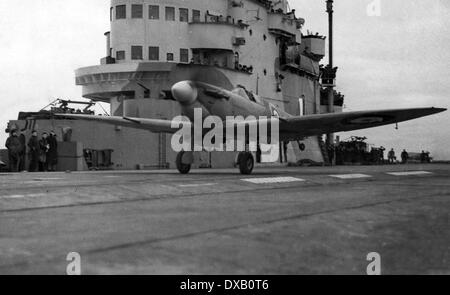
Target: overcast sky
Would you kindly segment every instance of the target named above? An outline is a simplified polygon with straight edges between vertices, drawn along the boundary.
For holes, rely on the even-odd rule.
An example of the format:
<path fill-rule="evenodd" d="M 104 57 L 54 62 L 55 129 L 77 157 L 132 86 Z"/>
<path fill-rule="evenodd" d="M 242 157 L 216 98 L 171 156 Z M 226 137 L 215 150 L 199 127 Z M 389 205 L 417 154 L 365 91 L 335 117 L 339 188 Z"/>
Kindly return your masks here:
<path fill-rule="evenodd" d="M 375 0 L 335 0 L 335 64 L 339 67 L 338 78 L 338 90 L 346 94 L 345 111 L 430 106 L 450 108 L 448 91 L 450 75 L 450 0 L 381 0 L 381 16 L 368 16 L 366 7 Z M 100 58 L 105 56 L 105 41 L 103 33 L 109 30 L 109 0 L 0 0 L 0 98 L 2 102 L 2 112 L 0 116 L 0 142 L 6 141 L 5 129 L 8 120 L 17 118 L 18 111 L 37 111 L 56 98 L 75 99 L 81 98 L 81 88 L 75 85 L 74 72 L 76 68 L 98 64 Z M 449 136 L 450 112 L 401 124 L 398 131 L 392 126 L 342 134 L 343 140 L 352 135 L 363 135 L 369 137 L 369 142 L 398 150 L 405 148 L 412 151 L 430 150 L 438 159 L 450 159 L 450 141 Z M 325 0 L 291 0 L 291 7 L 296 9 L 297 15 L 306 19 L 305 29 L 327 35 L 327 17 L 325 13 Z"/>

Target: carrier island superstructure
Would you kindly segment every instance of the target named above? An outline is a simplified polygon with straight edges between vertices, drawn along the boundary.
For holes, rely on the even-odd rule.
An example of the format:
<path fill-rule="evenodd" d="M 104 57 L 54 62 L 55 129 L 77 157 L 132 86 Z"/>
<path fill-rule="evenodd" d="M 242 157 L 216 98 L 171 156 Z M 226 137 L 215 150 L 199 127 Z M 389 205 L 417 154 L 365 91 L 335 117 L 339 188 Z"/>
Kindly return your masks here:
<path fill-rule="evenodd" d="M 287 1 L 249 0 L 112 0 L 109 7 L 111 28 L 106 34 L 106 53 L 98 65 L 76 69 L 76 84 L 82 87 L 82 97 L 110 104 L 110 115 L 133 117 L 170 119 L 181 114 L 179 106 L 170 95 L 171 86 L 179 81 L 192 79 L 195 72 L 195 79 L 231 90 L 239 85 L 256 94 L 269 100 L 275 105 L 294 115 L 325 113 L 330 111 L 325 88 L 324 67 L 319 65 L 325 55 L 326 37 L 316 34 L 301 32 L 306 21 L 299 16 L 302 12 L 290 9 Z M 42 118 L 33 123 L 33 127 L 40 130 L 54 130 L 58 133 L 67 128 L 72 128 L 72 140 L 81 144 L 83 150 L 112 150 L 111 160 L 114 169 L 134 169 L 138 167 L 172 167 L 177 154 L 171 150 L 170 136 L 111 126 L 99 123 Z M 308 138 L 300 145 L 291 143 L 288 150 L 290 163 L 305 160 L 321 163 L 325 161 L 323 143 L 320 138 Z M 235 155 L 222 153 L 203 153 L 199 166 L 205 167 L 233 167 Z M 341 111 L 343 96 L 336 94 L 334 112 Z M 9 122 L 25 130 L 26 119 Z"/>

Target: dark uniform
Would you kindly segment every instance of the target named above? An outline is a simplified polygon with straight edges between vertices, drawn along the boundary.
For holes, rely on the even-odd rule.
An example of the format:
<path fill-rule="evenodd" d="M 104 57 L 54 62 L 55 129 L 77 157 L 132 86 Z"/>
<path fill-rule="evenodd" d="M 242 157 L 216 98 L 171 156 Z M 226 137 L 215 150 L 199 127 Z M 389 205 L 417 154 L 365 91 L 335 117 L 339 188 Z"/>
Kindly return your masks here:
<path fill-rule="evenodd" d="M 390 164 L 394 164 L 396 160 L 395 151 L 392 149 L 391 149 L 388 154 L 388 160 Z"/>
<path fill-rule="evenodd" d="M 327 150 L 329 163 L 332 167 L 333 164 L 335 152 L 335 148 L 333 144 L 329 144 L 328 146 L 327 144 Z"/>
<path fill-rule="evenodd" d="M 422 151 L 420 158 L 421 159 L 421 163 L 430 163 L 431 161 L 429 152 Z"/>
<path fill-rule="evenodd" d="M 409 157 L 409 155 L 406 150 L 404 150 L 401 155 L 403 165 L 404 163 L 405 165 L 408 161 Z"/>
<path fill-rule="evenodd" d="M 20 167 L 20 155 L 22 152 L 24 148 L 21 144 L 20 140 L 17 135 L 16 133 L 15 135 L 11 135 L 7 140 L 5 146 L 6 146 L 8 150 L 9 164 L 10 170 L 13 172 L 18 172 Z"/>
<path fill-rule="evenodd" d="M 35 172 L 38 170 L 39 160 L 40 151 L 40 147 L 37 135 L 31 137 L 28 143 L 30 159 L 29 171 L 31 172 Z"/>
<path fill-rule="evenodd" d="M 48 170 L 51 171 L 56 171 L 56 166 L 58 162 L 58 153 L 57 148 L 58 150 L 58 145 L 56 135 L 52 133 L 49 137 L 48 140 L 49 149 L 47 153 L 47 162 Z"/>
<path fill-rule="evenodd" d="M 20 154 L 20 158 L 19 171 L 23 171 L 27 169 L 25 168 L 26 162 L 26 138 L 24 134 L 22 132 L 19 136 L 19 138 L 22 148 L 22 150 Z"/>
<path fill-rule="evenodd" d="M 39 171 L 47 171 L 47 153 L 49 149 L 49 145 L 46 137 L 43 137 L 39 142 L 40 151 L 39 156 Z"/>

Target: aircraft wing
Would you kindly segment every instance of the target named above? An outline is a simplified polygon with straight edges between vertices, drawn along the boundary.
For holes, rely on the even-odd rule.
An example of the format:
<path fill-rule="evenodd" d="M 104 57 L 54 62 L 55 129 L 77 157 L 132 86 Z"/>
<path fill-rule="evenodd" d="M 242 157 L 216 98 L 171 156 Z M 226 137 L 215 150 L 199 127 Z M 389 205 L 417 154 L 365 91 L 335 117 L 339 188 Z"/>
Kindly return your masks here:
<path fill-rule="evenodd" d="M 297 140 L 308 137 L 331 133 L 343 132 L 370 128 L 393 124 L 418 118 L 442 112 L 446 110 L 441 108 L 418 108 L 414 109 L 385 110 L 373 111 L 348 112 L 328 114 L 312 115 L 297 117 L 280 118 L 279 122 L 280 140 Z M 99 116 L 72 114 L 55 114 L 59 117 L 69 119 L 87 120 L 100 122 L 113 125 L 147 130 L 156 133 L 168 133 L 172 134 L 178 131 L 181 126 L 177 128 L 172 128 L 172 121 L 168 120 L 137 118 L 106 116 Z M 243 124 L 247 126 L 252 125 L 257 125 L 259 121 L 254 121 L 238 123 L 237 126 Z M 267 119 L 269 124 L 274 118 Z"/>
<path fill-rule="evenodd" d="M 95 121 L 99 122 L 113 125 L 133 128 L 147 130 L 156 133 L 168 133 L 172 134 L 176 132 L 181 128 L 172 128 L 172 121 L 170 120 L 153 119 L 137 118 L 126 117 L 104 116 L 85 115 L 77 114 L 54 114 L 57 116 L 62 118 L 78 120 L 82 120 Z"/>
<path fill-rule="evenodd" d="M 382 110 L 378 111 L 369 111 L 349 112 L 303 116 L 299 117 L 292 117 L 280 119 L 280 134 L 282 138 L 302 138 L 324 134 L 342 132 L 364 129 L 398 123 L 446 111 L 446 109 L 438 108 L 416 108 L 414 109 Z"/>

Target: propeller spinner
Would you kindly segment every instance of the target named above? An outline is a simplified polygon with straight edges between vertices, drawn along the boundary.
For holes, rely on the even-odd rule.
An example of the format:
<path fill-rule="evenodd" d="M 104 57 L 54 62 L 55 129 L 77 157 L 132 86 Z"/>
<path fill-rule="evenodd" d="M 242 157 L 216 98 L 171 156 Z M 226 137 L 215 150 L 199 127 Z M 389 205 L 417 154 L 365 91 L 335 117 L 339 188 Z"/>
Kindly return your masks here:
<path fill-rule="evenodd" d="M 183 81 L 176 83 L 171 89 L 173 97 L 181 104 L 184 105 L 190 105 L 194 103 L 197 99 L 198 95 L 198 91 L 196 87 L 194 86 L 193 85 L 191 81 Z"/>

